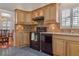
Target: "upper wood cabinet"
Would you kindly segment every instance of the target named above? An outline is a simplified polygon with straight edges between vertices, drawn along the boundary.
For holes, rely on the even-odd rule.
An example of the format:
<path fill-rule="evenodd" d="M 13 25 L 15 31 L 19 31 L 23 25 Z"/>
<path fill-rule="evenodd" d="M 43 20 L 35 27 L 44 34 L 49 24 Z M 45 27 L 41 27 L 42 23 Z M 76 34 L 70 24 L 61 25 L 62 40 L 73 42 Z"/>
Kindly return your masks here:
<path fill-rule="evenodd" d="M 50 4 L 41 8 L 37 9 L 33 11 L 32 12 L 32 18 L 34 18 L 38 16 L 44 16 L 44 22 L 47 23 L 51 23 L 56 22 L 56 11 L 57 7 L 56 6 L 57 4 L 55 2 L 54 4 Z"/>
<path fill-rule="evenodd" d="M 21 24 L 25 22 L 24 19 L 25 21 L 24 17 L 25 19 L 25 12 L 20 10 L 15 10 L 16 18 L 16 24 L 19 23 L 17 24 Z"/>
<path fill-rule="evenodd" d="M 47 21 L 49 23 L 56 22 L 56 17 L 57 19 L 56 14 L 57 10 L 56 12 L 57 8 L 56 5 L 58 4 L 54 3 L 51 3 L 53 4 L 50 4 L 41 8 L 34 10 L 31 12 L 32 11 L 28 12 L 27 12 L 20 10 L 17 9 L 16 12 L 16 23 L 26 23 L 32 21 L 32 18 L 34 18 L 38 16 L 44 16 L 44 20 L 46 24 Z"/>
<path fill-rule="evenodd" d="M 50 19 L 50 6 L 48 6 L 44 8 L 44 20 L 46 21 Z"/>
<path fill-rule="evenodd" d="M 56 4 L 51 4 L 47 6 L 45 6 L 44 11 L 44 16 L 45 18 L 44 19 L 45 23 L 55 23 L 56 21 Z"/>
<path fill-rule="evenodd" d="M 38 16 L 38 12 L 37 11 L 33 11 L 32 14 L 32 18 L 34 18 Z"/>
<path fill-rule="evenodd" d="M 32 13 L 32 18 L 38 17 L 39 16 L 43 16 L 43 8 L 39 8 L 41 9 L 34 10 Z"/>
<path fill-rule="evenodd" d="M 52 4 L 51 3 L 49 12 L 50 14 L 49 13 L 50 16 L 49 20 L 55 20 L 56 22 L 56 4 Z"/>
<path fill-rule="evenodd" d="M 44 16 L 44 12 L 42 7 L 41 10 L 40 8 L 38 13 L 40 14 L 37 16 Z"/>
<path fill-rule="evenodd" d="M 33 21 L 32 20 L 31 12 L 26 12 L 25 17 L 25 23 L 29 23 Z"/>
<path fill-rule="evenodd" d="M 28 12 L 20 10 L 15 10 L 16 14 L 16 24 L 27 24 L 32 22 L 31 12 Z"/>

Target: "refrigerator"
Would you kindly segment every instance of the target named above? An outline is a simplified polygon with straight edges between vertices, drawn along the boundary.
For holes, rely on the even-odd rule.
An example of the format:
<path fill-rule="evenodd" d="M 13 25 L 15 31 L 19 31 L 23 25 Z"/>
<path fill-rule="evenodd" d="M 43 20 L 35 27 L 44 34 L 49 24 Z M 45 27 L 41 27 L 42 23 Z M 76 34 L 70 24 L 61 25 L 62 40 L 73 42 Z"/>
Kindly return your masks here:
<path fill-rule="evenodd" d="M 30 32 L 30 40 L 31 38 L 30 43 L 30 47 L 36 50 L 40 51 L 40 36 L 39 38 L 40 34 L 41 33 L 34 32 Z"/>

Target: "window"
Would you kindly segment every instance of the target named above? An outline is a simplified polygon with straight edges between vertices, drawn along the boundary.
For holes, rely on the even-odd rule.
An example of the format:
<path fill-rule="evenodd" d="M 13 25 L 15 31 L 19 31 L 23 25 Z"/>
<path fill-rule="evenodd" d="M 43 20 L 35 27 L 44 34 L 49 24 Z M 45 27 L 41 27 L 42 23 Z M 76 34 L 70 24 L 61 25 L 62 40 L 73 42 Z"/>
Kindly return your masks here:
<path fill-rule="evenodd" d="M 73 22 L 72 23 L 72 28 L 75 28 L 73 27 L 78 28 L 79 24 L 79 8 L 73 8 L 72 14 L 73 12 L 72 19 Z"/>
<path fill-rule="evenodd" d="M 77 7 L 75 8 L 62 10 L 61 17 L 61 21 L 60 25 L 61 27 L 59 28 L 69 28 L 67 29 L 75 28 L 73 29 L 79 28 L 79 7 Z"/>
<path fill-rule="evenodd" d="M 11 15 L 7 13 L 3 13 L 2 11 L 1 16 L 6 17 L 11 17 Z"/>
<path fill-rule="evenodd" d="M 71 24 L 70 23 L 70 9 L 67 9 L 62 11 L 61 23 L 61 27 L 66 28 L 70 28 Z"/>
<path fill-rule="evenodd" d="M 2 17 L 0 21 L 0 29 L 5 30 L 12 30 L 13 28 L 13 24 L 14 24 L 13 20 L 11 16 L 11 14 L 5 13 L 1 13 L 1 17 Z"/>

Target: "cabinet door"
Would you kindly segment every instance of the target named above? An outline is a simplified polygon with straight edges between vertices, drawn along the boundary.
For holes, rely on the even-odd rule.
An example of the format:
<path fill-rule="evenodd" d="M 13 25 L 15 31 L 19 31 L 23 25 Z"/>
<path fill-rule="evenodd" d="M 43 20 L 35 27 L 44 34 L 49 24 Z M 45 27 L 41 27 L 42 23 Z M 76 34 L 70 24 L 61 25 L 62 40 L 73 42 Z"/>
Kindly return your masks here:
<path fill-rule="evenodd" d="M 38 16 L 38 11 L 36 10 L 32 12 L 32 18 L 34 18 Z"/>
<path fill-rule="evenodd" d="M 19 32 L 17 32 L 16 35 L 16 41 L 15 39 L 16 43 L 16 47 L 22 47 L 30 45 L 29 44 L 29 33 Z"/>
<path fill-rule="evenodd" d="M 54 55 L 62 56 L 66 55 L 66 41 L 65 41 L 62 39 L 56 39 L 56 37 L 53 41 L 53 51 Z"/>
<path fill-rule="evenodd" d="M 15 39 L 16 44 L 15 42 L 16 47 L 20 47 L 20 41 L 22 38 L 21 37 L 21 33 L 17 33 L 16 31 L 16 41 Z"/>
<path fill-rule="evenodd" d="M 50 20 L 55 21 L 56 21 L 56 4 L 52 4 L 50 7 Z"/>
<path fill-rule="evenodd" d="M 24 17 L 25 19 L 24 14 L 24 12 L 20 10 L 16 10 L 16 19 L 17 21 L 15 22 L 20 24 L 24 23 Z"/>
<path fill-rule="evenodd" d="M 79 56 L 79 42 L 74 42 L 70 41 L 67 46 L 68 47 L 67 54 L 69 56 Z"/>
<path fill-rule="evenodd" d="M 48 6 L 49 7 L 45 7 L 44 12 L 45 21 L 48 21 L 50 17 L 50 7 Z"/>
<path fill-rule="evenodd" d="M 29 37 L 29 34 L 31 33 L 27 32 L 25 33 L 24 34 L 24 45 L 29 46 L 30 42 L 29 39 L 30 41 Z"/>
<path fill-rule="evenodd" d="M 33 21 L 32 20 L 31 13 L 26 13 L 25 18 L 25 23 L 29 23 Z"/>
<path fill-rule="evenodd" d="M 39 9 L 39 16 L 44 16 L 43 9 Z"/>

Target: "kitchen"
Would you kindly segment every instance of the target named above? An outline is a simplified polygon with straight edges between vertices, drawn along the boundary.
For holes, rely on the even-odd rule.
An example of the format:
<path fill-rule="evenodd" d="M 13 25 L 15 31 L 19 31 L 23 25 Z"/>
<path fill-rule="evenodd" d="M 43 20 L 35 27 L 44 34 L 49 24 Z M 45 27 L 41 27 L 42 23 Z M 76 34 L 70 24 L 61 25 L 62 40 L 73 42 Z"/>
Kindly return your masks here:
<path fill-rule="evenodd" d="M 7 48 L 13 47 L 20 48 L 18 49 L 22 48 L 22 49 L 30 47 L 32 49 L 36 50 L 36 51 L 45 53 L 51 56 L 79 56 L 79 29 L 78 30 L 79 24 L 79 4 L 77 3 L 50 3 L 46 4 L 40 7 L 40 5 L 42 5 L 42 3 L 38 3 L 35 5 L 39 5 L 39 7 L 34 9 L 30 11 L 23 10 L 22 8 L 17 8 L 13 9 L 15 10 L 15 21 L 14 26 L 15 24 L 14 29 L 15 27 L 14 31 L 14 35 L 12 35 L 16 37 L 15 38 L 13 37 L 15 40 L 11 41 L 9 41 L 11 45 L 11 46 Z M 30 3 L 28 4 L 32 6 L 32 3 Z M 2 3 L 0 7 L 3 6 Z M 26 6 L 27 2 L 26 4 L 23 6 Z M 4 50 L 6 48 L 5 46 Z M 2 8 L 5 9 L 7 8 Z"/>
<path fill-rule="evenodd" d="M 56 7 L 58 6 L 58 4 L 55 4 L 56 3 L 49 4 L 43 7 L 42 7 L 31 12 L 32 14 L 30 14 L 30 12 L 28 12 L 26 14 L 27 17 L 31 18 L 31 19 L 29 19 L 29 21 L 25 22 L 25 20 L 23 21 L 25 15 L 23 16 L 23 18 L 21 17 L 21 15 L 19 14 L 19 11 L 21 13 L 21 10 L 15 10 L 16 11 L 16 15 L 17 15 L 17 24 L 16 23 L 17 26 L 16 29 L 17 29 L 16 34 L 18 34 L 18 35 L 16 35 L 16 38 L 17 38 L 16 40 L 20 39 L 19 40 L 23 40 L 21 39 L 21 36 L 19 36 L 20 34 L 18 34 L 19 32 L 18 32 L 18 29 L 21 30 L 21 32 L 20 33 L 21 33 L 21 35 L 24 35 L 22 34 L 24 32 L 25 29 L 28 33 L 26 33 L 28 35 L 30 34 L 30 38 L 27 36 L 27 39 L 26 38 L 24 40 L 26 39 L 26 40 L 29 40 L 30 42 L 27 41 L 27 44 L 25 44 L 23 43 L 22 45 L 21 43 L 18 43 L 18 41 L 16 41 L 16 46 L 19 47 L 26 45 L 29 46 L 30 45 L 31 48 L 35 49 L 35 50 L 41 51 L 50 54 L 50 55 L 54 55 L 52 54 L 52 34 L 50 34 L 50 36 L 48 36 L 49 34 L 46 35 L 43 35 L 51 39 L 46 39 L 46 42 L 43 39 L 40 39 L 41 38 L 41 32 L 53 32 L 56 31 L 56 32 L 59 31 L 58 28 L 56 26 L 58 26 L 56 21 L 56 11 L 58 11 Z M 17 29 L 17 27 L 21 26 L 21 27 L 24 27 L 24 29 L 22 28 L 22 30 L 21 30 L 21 28 L 19 28 Z M 57 30 L 56 29 L 54 29 L 55 26 L 57 28 Z M 29 13 L 29 15 L 27 15 Z M 30 17 L 30 15 L 32 16 Z M 48 42 L 48 43 L 45 43 Z M 52 10 L 54 10 L 52 11 Z M 19 24 L 19 23 L 21 23 Z M 53 26 L 53 28 L 52 27 Z M 22 31 L 23 30 L 23 32 Z M 20 41 L 20 42 L 22 42 Z M 47 45 L 49 45 L 47 46 Z M 24 12 L 25 13 L 25 12 Z M 23 14 L 23 13 L 22 13 Z M 53 17 L 52 16 L 53 16 Z M 21 19 L 22 18 L 22 19 Z M 25 18 L 26 19 L 26 18 Z M 20 20 L 19 20 L 20 19 Z M 19 25 L 19 26 L 18 26 Z M 26 27 L 26 28 L 25 28 Z M 29 33 L 30 32 L 30 33 Z M 23 37 L 22 37 L 23 38 Z M 51 38 L 50 37 L 51 37 Z M 30 40 L 29 40 L 30 39 Z M 25 41 L 24 41 L 25 42 Z M 17 44 L 18 43 L 18 44 Z M 47 46 L 47 47 L 46 47 Z M 48 47 L 49 46 L 49 47 Z"/>

